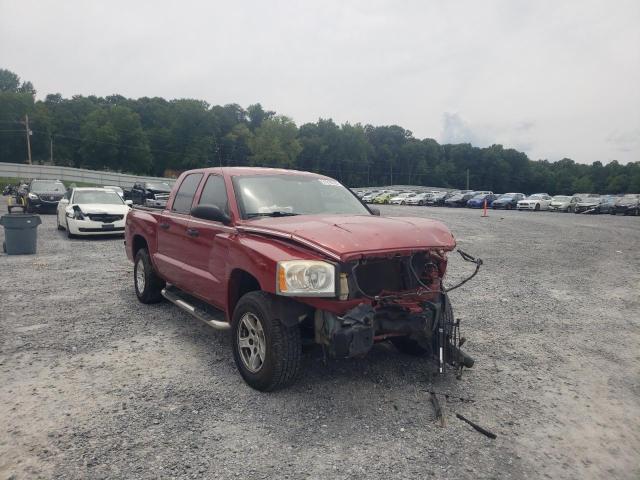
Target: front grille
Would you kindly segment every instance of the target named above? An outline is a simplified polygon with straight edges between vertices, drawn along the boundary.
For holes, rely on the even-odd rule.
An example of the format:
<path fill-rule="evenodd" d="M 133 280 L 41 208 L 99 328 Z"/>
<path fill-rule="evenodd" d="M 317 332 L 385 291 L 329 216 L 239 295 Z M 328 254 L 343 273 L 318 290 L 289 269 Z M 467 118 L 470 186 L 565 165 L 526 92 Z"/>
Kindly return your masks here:
<path fill-rule="evenodd" d="M 106 214 L 88 214 L 89 219 L 92 221 L 106 223 L 113 223 L 124 218 L 124 215 Z"/>
<path fill-rule="evenodd" d="M 396 292 L 404 290 L 403 280 L 405 267 L 401 258 L 394 258 L 390 259 L 373 259 L 364 263 L 359 264 L 354 270 L 355 278 L 360 289 L 363 293 L 369 296 L 375 296 L 379 294 L 383 291 L 391 291 Z"/>
<path fill-rule="evenodd" d="M 421 252 L 410 256 L 398 256 L 391 258 L 376 258 L 363 260 L 354 265 L 351 270 L 355 283 L 353 291 L 365 296 L 374 297 L 384 293 L 413 291 L 426 284 L 432 285 L 439 278 L 438 267 L 426 253 Z"/>
<path fill-rule="evenodd" d="M 96 232 L 100 232 L 107 233 L 116 231 L 118 232 L 123 231 L 126 229 L 123 227 L 118 227 L 109 229 L 97 228 L 86 228 L 80 227 L 79 230 L 81 232 L 85 232 L 89 233 L 91 232 L 95 233 Z"/>
<path fill-rule="evenodd" d="M 62 197 L 62 195 L 40 195 L 40 199 L 43 201 L 50 202 L 58 202 Z"/>

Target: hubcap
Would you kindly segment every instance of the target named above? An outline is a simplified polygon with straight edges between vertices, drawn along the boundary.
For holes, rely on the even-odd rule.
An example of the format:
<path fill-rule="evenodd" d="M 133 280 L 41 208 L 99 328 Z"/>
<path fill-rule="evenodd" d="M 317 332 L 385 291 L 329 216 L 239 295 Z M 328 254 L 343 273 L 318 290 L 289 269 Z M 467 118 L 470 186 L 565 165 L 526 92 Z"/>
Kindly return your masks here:
<path fill-rule="evenodd" d="M 144 292 L 145 286 L 145 271 L 144 262 L 140 258 L 136 265 L 136 272 L 135 279 L 137 288 L 140 293 Z"/>
<path fill-rule="evenodd" d="M 266 354 L 266 342 L 263 328 L 260 321 L 257 316 L 252 313 L 248 312 L 242 316 L 237 332 L 237 339 L 240 356 L 244 365 L 250 372 L 255 373 L 261 369 L 264 363 Z"/>

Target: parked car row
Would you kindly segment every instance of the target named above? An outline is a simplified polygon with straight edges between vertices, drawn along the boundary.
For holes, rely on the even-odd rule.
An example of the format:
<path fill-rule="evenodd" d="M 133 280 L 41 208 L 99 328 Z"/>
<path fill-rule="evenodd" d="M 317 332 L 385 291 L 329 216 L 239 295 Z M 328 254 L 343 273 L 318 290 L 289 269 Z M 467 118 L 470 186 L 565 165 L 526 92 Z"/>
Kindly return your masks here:
<path fill-rule="evenodd" d="M 66 231 L 69 237 L 96 235 L 123 235 L 125 219 L 133 203 L 130 199 L 124 200 L 124 190 L 117 186 L 91 187 L 77 187 L 73 184 L 68 187 L 60 180 L 53 180 L 33 179 L 27 183 L 23 182 L 3 190 L 3 194 L 13 196 L 16 204 L 22 205 L 26 213 L 55 213 L 57 228 Z"/>
<path fill-rule="evenodd" d="M 571 195 L 561 195 L 551 196 L 546 193 L 535 193 L 528 196 L 523 193 L 513 192 L 501 194 L 495 194 L 489 191 L 476 191 L 466 190 L 421 192 L 382 189 L 378 190 L 363 190 L 355 191 L 356 195 L 365 203 L 422 206 L 437 206 L 479 208 L 485 207 L 495 209 L 563 212 L 567 213 L 640 215 L 640 194 L 628 194 L 621 196 L 582 193 Z"/>

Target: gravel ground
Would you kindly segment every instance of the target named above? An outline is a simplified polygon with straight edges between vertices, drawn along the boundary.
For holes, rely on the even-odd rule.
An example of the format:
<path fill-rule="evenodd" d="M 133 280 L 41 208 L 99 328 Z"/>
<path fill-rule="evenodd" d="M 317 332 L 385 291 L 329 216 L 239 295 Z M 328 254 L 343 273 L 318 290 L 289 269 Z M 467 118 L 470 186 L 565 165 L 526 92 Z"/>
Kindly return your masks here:
<path fill-rule="evenodd" d="M 521 212 L 492 212 L 482 219 L 478 210 L 383 206 L 384 215 L 419 215 L 443 220 L 454 232 L 461 248 L 486 260 L 479 277 L 451 294 L 454 307 L 468 341 L 464 349 L 476 359 L 476 366 L 457 380 L 452 376 L 432 376 L 425 361 L 398 354 L 390 345 L 380 344 L 364 359 L 324 362 L 320 352 L 312 351 L 305 356 L 305 375 L 293 388 L 263 395 L 247 387 L 236 372 L 227 336 L 206 327 L 168 303 L 145 307 L 136 300 L 132 285 L 132 268 L 125 256 L 121 239 L 69 240 L 55 228 L 55 216 L 42 216 L 37 256 L 0 256 L 0 478 L 458 478 L 638 478 L 640 474 L 640 341 L 640 218 Z M 445 428 L 434 421 L 428 390 L 450 393 Z M 457 411 L 498 435 L 491 441 L 454 417 Z M 449 283 L 472 269 L 455 255 L 450 264 Z"/>

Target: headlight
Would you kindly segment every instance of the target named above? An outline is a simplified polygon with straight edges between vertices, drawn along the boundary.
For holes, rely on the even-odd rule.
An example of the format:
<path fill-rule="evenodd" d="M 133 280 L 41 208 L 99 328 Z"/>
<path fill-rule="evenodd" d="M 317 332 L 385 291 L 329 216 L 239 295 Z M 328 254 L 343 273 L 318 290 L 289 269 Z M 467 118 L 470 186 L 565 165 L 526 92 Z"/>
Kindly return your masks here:
<path fill-rule="evenodd" d="M 28 194 L 28 198 L 33 200 L 37 200 L 39 198 L 36 194 L 29 192 Z"/>
<path fill-rule="evenodd" d="M 329 263 L 320 261 L 291 260 L 278 262 L 277 266 L 276 287 L 276 293 L 280 295 L 291 296 L 304 296 L 331 297 L 335 296 L 335 266 Z"/>
<path fill-rule="evenodd" d="M 83 214 L 79 208 L 77 208 L 69 207 L 69 208 L 65 210 L 67 218 L 72 218 L 78 220 L 84 220 L 85 218 Z"/>

